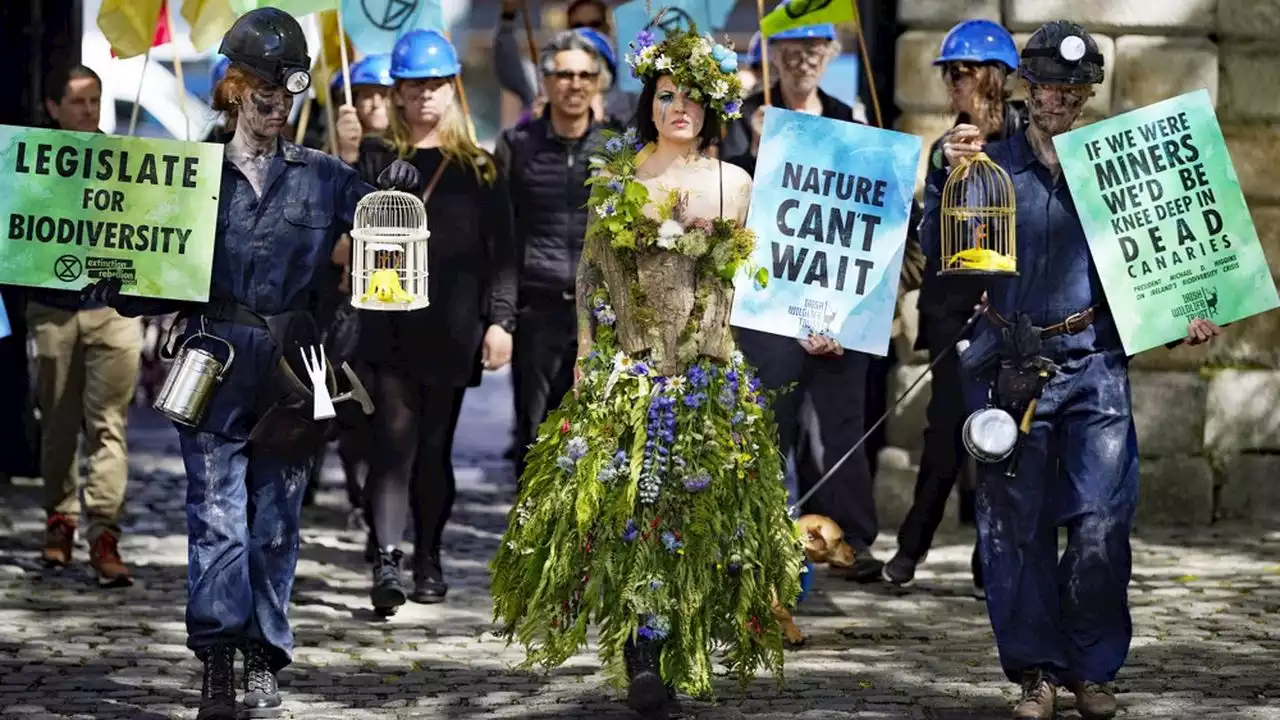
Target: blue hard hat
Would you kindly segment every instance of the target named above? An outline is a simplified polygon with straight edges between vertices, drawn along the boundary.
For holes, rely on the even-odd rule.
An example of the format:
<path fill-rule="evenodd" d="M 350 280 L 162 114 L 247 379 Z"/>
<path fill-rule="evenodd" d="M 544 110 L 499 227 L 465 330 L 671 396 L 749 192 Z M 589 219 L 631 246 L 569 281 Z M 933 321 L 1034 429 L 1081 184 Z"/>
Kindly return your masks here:
<path fill-rule="evenodd" d="M 461 66 L 455 47 L 437 30 L 415 29 L 401 37 L 395 45 L 391 55 L 390 76 L 397 80 L 437 78 L 451 77 L 460 74 Z"/>
<path fill-rule="evenodd" d="M 975 19 L 959 23 L 947 34 L 942 42 L 939 55 L 934 61 L 935 65 L 956 61 L 976 63 L 995 62 L 1001 63 L 1011 72 L 1016 71 L 1019 63 L 1019 56 L 1014 40 L 1008 31 L 998 23 L 982 19 Z"/>
<path fill-rule="evenodd" d="M 770 36 L 769 41 L 811 39 L 834 40 L 838 38 L 834 23 L 823 23 L 792 28 Z"/>
<path fill-rule="evenodd" d="M 746 57 L 746 64 L 749 66 L 757 66 L 763 64 L 762 51 L 762 38 L 761 34 L 758 30 L 750 40 Z"/>
<path fill-rule="evenodd" d="M 596 49 L 597 55 L 607 64 L 614 85 L 617 81 L 617 64 L 616 55 L 612 45 L 607 37 L 595 29 L 582 27 L 574 30 L 591 44 Z"/>
<path fill-rule="evenodd" d="M 226 55 L 218 54 L 211 66 L 210 73 L 210 94 L 214 91 L 225 76 L 231 61 Z"/>
<path fill-rule="evenodd" d="M 350 66 L 350 83 L 352 87 L 363 85 L 370 85 L 386 87 L 391 87 L 395 84 L 390 72 L 391 66 L 391 56 L 387 54 L 376 54 L 365 57 Z M 330 86 L 331 90 L 336 93 L 338 88 L 342 88 L 343 82 L 340 68 L 333 76 Z"/>

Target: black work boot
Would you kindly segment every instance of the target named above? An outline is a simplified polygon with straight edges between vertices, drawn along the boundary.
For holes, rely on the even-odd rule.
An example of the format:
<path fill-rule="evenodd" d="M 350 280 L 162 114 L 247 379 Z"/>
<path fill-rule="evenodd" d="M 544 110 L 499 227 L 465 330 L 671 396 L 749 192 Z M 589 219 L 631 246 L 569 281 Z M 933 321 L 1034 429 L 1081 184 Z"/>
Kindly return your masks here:
<path fill-rule="evenodd" d="M 630 639 L 624 648 L 624 656 L 629 682 L 627 705 L 646 720 L 668 720 L 668 706 L 674 699 L 660 677 L 660 646 L 652 640 L 645 638 Z"/>
<path fill-rule="evenodd" d="M 448 585 L 443 580 L 442 566 L 439 547 L 429 549 L 421 553 L 415 552 L 414 563 L 414 588 L 408 599 L 416 603 L 427 604 L 440 603 L 444 601 L 448 591 Z"/>
<path fill-rule="evenodd" d="M 235 648 L 230 645 L 218 644 L 205 649 L 199 655 L 204 664 L 201 700 L 197 720 L 236 720 L 236 699 L 234 670 Z"/>
<path fill-rule="evenodd" d="M 283 711 L 282 700 L 279 694 L 277 679 L 271 665 L 267 647 L 258 641 L 246 641 L 242 649 L 244 664 L 245 695 L 243 702 L 246 717 L 251 719 L 279 717 Z"/>
<path fill-rule="evenodd" d="M 401 551 L 391 546 L 378 551 L 373 570 L 373 586 L 371 592 L 371 599 L 375 612 L 382 617 L 387 617 L 395 614 L 399 607 L 405 603 L 407 598 L 401 577 L 400 563 L 403 555 Z"/>

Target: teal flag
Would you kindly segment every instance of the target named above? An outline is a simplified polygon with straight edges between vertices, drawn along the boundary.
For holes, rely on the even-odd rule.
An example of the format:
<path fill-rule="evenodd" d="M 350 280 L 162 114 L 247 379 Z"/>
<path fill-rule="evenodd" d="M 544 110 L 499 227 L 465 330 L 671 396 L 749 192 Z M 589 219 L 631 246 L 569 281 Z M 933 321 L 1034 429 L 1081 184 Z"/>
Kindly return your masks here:
<path fill-rule="evenodd" d="M 618 54 L 624 57 L 631 52 L 630 44 L 641 31 L 648 30 L 653 32 L 658 42 L 662 42 L 668 32 L 687 30 L 695 26 L 700 33 L 706 34 L 723 27 L 737 0 L 662 0 L 650 4 L 654 15 L 648 13 L 649 6 L 645 0 L 632 0 L 614 8 L 613 13 L 618 43 Z M 624 62 L 618 72 L 618 88 L 624 92 L 638 94 L 643 86 Z"/>
<path fill-rule="evenodd" d="M 400 37 L 416 29 L 434 30 L 448 33 L 441 0 L 341 0 L 342 17 L 347 34 L 356 48 L 366 55 L 391 53 Z"/>
<path fill-rule="evenodd" d="M 1207 90 L 1201 89 L 1079 128 L 1053 139 L 1125 350 L 1131 355 L 1186 337 L 1190 320 L 1202 317 L 1223 325 L 1276 308 L 1280 300 Z"/>

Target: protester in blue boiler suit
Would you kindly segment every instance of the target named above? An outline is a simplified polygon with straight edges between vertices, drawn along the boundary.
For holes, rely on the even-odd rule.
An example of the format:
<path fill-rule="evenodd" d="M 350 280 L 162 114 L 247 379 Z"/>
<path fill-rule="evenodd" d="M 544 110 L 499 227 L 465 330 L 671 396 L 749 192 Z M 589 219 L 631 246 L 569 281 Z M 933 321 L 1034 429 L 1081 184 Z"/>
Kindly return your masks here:
<path fill-rule="evenodd" d="M 1006 677 L 1023 685 L 1014 718 L 1052 718 L 1059 684 L 1074 692 L 1077 710 L 1087 719 L 1114 717 L 1118 707 L 1110 684 L 1125 661 L 1133 631 L 1126 595 L 1131 572 L 1130 534 L 1138 490 L 1138 459 L 1127 372 L 1127 361 L 1051 138 L 1070 129 L 1103 76 L 1103 59 L 1094 40 L 1080 25 L 1056 20 L 1037 29 L 1022 52 L 1019 73 L 1029 87 L 1030 126 L 984 149 L 1012 178 L 1016 200 L 1018 277 L 989 281 L 986 311 L 960 361 L 971 411 L 984 406 L 990 389 L 993 401 L 1019 419 L 1034 394 L 1015 392 L 1017 370 L 1001 365 L 1043 356 L 1059 367 L 1040 395 L 1030 436 L 1023 440 L 1015 478 L 1005 477 L 1009 462 L 979 465 L 977 514 L 990 617 Z M 940 200 L 936 191 L 928 193 L 920 237 L 935 266 L 939 255 Z M 984 148 L 977 131 L 951 134 L 943 148 L 950 166 Z M 1220 329 L 1206 319 L 1191 322 L 1185 342 L 1197 345 L 1212 338 Z M 1068 529 L 1068 544 L 1060 562 L 1057 553 L 1058 527 Z"/>
<path fill-rule="evenodd" d="M 235 650 L 244 653 L 244 708 L 248 717 L 275 717 L 282 710 L 275 674 L 292 661 L 293 640 L 287 610 L 298 558 L 300 506 L 318 441 L 323 442 L 324 426 L 311 419 L 309 402 L 299 413 L 283 408 L 289 396 L 280 383 L 279 358 L 284 357 L 304 379 L 299 346 L 319 344 L 314 315 L 334 243 L 351 225 L 357 202 L 373 188 L 361 181 L 354 168 L 332 157 L 281 139 L 294 95 L 308 88 L 306 39 L 296 19 L 281 11 L 268 7 L 244 14 L 226 34 L 220 50 L 232 61 L 215 92 L 214 109 L 228 113 L 235 135 L 227 144 L 222 168 L 201 168 L 202 172 L 222 172 L 209 303 L 184 306 L 119 296 L 120 281 L 101 281 L 85 289 L 86 299 L 105 301 L 129 316 L 180 310 L 186 318 L 186 338 L 198 329 L 232 344 L 236 355 L 227 376 L 213 394 L 199 427 L 177 427 L 187 476 L 188 569 L 187 644 L 205 664 L 199 720 L 231 720 L 236 717 Z M 415 169 L 397 163 L 380 176 L 379 185 L 405 187 L 419 181 Z M 343 107 L 339 123 L 358 123 L 354 108 Z M 224 358 L 220 343 L 201 339 L 197 344 Z"/>

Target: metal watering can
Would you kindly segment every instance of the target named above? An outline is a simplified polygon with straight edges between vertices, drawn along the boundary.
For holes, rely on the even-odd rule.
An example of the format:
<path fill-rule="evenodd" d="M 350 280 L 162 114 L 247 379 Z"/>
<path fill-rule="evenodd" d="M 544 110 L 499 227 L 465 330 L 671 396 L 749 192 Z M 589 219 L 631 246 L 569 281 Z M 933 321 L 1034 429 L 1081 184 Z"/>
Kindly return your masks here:
<path fill-rule="evenodd" d="M 153 406 L 157 411 L 178 424 L 195 427 L 201 422 L 210 397 L 229 372 L 235 357 L 234 348 L 228 341 L 204 332 L 203 317 L 200 330 L 186 339 L 180 347 L 160 392 Z M 209 351 L 190 346 L 192 342 L 200 338 L 208 338 L 224 344 L 227 349 L 227 359 L 224 365 Z"/>

